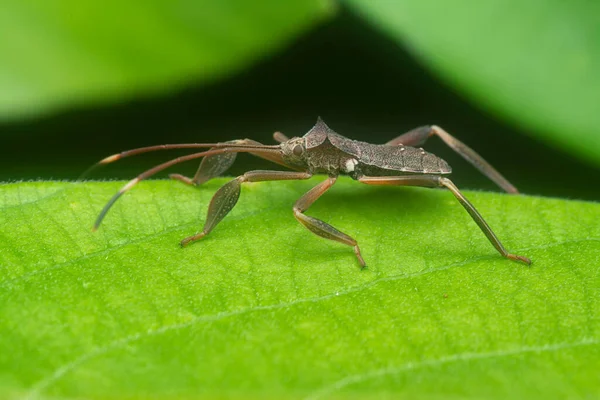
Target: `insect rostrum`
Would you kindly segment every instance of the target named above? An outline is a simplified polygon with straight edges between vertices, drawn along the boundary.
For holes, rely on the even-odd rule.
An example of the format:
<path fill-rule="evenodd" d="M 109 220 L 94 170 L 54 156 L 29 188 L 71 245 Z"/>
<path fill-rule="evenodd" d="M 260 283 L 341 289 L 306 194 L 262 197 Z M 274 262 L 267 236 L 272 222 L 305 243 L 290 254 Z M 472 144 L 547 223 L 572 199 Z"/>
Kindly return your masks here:
<path fill-rule="evenodd" d="M 105 206 L 95 222 L 94 230 L 98 228 L 110 208 L 119 197 L 139 182 L 173 165 L 190 160 L 203 158 L 199 168 L 192 179 L 178 174 L 170 174 L 171 178 L 196 186 L 222 174 L 232 165 L 238 152 L 246 152 L 287 167 L 293 171 L 258 170 L 247 172 L 224 185 L 215 193 L 209 205 L 205 224 L 201 232 L 182 240 L 180 245 L 184 246 L 209 234 L 214 228 L 232 209 L 238 201 L 242 184 L 248 182 L 309 179 L 316 173 L 326 174 L 327 178 L 298 199 L 293 208 L 293 214 L 298 221 L 316 235 L 348 245 L 352 247 L 362 267 L 366 266 L 355 239 L 323 221 L 305 214 L 306 210 L 322 195 L 333 186 L 339 175 L 348 175 L 353 179 L 368 185 L 384 185 L 438 187 L 446 188 L 451 192 L 470 215 L 490 242 L 503 257 L 531 265 L 531 260 L 508 252 L 476 209 L 446 176 L 451 173 L 451 168 L 444 160 L 420 148 L 428 138 L 435 135 L 508 193 L 517 194 L 517 189 L 479 155 L 467 146 L 437 126 L 425 126 L 414 129 L 382 145 L 351 140 L 334 132 L 319 118 L 313 128 L 303 136 L 289 139 L 278 131 L 274 136 L 279 145 L 264 145 L 250 139 L 236 140 L 220 143 L 171 144 L 146 147 L 127 151 L 107 157 L 97 164 L 106 164 L 125 157 L 152 151 L 181 148 L 208 148 L 208 150 L 176 158 L 148 170 L 127 183 Z"/>

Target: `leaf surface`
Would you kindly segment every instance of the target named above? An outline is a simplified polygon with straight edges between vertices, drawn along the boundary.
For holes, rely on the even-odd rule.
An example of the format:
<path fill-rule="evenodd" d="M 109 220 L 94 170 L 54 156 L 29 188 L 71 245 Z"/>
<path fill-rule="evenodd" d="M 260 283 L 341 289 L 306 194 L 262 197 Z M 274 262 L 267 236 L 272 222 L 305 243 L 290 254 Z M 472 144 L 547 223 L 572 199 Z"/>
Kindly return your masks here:
<path fill-rule="evenodd" d="M 600 28 L 600 3 L 591 1 L 583 2 L 566 2 L 559 0 L 535 0 L 524 2 L 517 0 L 495 0 L 481 1 L 467 0 L 447 1 L 425 0 L 388 1 L 380 0 L 347 0 L 353 6 L 404 45 L 408 46 L 427 66 L 464 92 L 478 105 L 528 128 L 535 135 L 582 158 L 600 165 L 600 114 L 597 109 L 600 102 Z"/>
<path fill-rule="evenodd" d="M 9 399 L 258 398 L 296 399 L 349 398 L 517 398 L 596 397 L 599 393 L 600 345 L 600 204 L 479 192 L 465 192 L 511 252 L 531 257 L 534 263 L 530 268 L 500 257 L 451 194 L 443 190 L 368 187 L 343 178 L 307 212 L 357 238 L 369 267 L 361 271 L 350 247 L 317 238 L 296 222 L 291 213 L 293 202 L 323 178 L 308 181 L 245 184 L 237 207 L 207 238 L 182 250 L 177 242 L 201 229 L 209 199 L 225 178 L 194 189 L 173 181 L 145 181 L 117 202 L 96 234 L 89 231 L 98 212 L 123 182 L 28 182 L 2 185 L 0 199 L 0 397 Z"/>

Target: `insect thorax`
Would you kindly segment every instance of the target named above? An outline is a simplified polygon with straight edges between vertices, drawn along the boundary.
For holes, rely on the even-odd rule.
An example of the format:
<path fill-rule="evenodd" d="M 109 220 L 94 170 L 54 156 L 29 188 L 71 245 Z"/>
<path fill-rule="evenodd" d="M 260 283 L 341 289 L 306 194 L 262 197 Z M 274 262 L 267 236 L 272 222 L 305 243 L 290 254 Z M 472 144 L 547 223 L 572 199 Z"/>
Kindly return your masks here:
<path fill-rule="evenodd" d="M 329 175 L 350 174 L 355 171 L 355 167 L 358 163 L 355 157 L 344 152 L 337 148 L 327 141 L 326 141 L 319 146 L 306 151 L 306 160 L 308 168 L 311 173 L 324 173 Z"/>
<path fill-rule="evenodd" d="M 330 175 L 344 174 L 353 171 L 354 167 L 357 163 L 354 156 L 348 154 L 335 147 L 327 140 L 317 146 L 307 148 L 305 138 L 293 138 L 281 145 L 283 158 L 286 163 L 292 166 L 304 169 L 314 174 L 319 173 L 324 173 Z"/>

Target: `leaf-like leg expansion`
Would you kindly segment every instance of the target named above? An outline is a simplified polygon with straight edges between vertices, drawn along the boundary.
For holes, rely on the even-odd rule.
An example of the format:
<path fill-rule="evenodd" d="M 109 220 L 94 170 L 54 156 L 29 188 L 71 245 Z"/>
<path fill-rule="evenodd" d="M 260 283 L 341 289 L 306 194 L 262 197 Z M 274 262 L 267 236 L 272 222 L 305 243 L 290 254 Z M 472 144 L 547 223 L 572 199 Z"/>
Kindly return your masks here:
<path fill-rule="evenodd" d="M 169 177 L 173 179 L 178 180 L 184 183 L 196 186 L 206 182 L 222 174 L 229 169 L 237 157 L 237 153 L 224 153 L 216 155 L 208 156 L 203 159 L 198 170 L 193 178 L 189 178 L 179 174 L 170 174 Z M 294 170 L 299 170 L 298 168 L 286 164 L 283 160 L 281 154 L 252 152 L 248 152 L 253 155 L 273 162 Z M 261 146 L 262 144 L 256 141 L 249 139 L 235 140 L 224 142 L 239 145 L 252 145 Z"/>
<path fill-rule="evenodd" d="M 504 190 L 509 193 L 514 194 L 519 194 L 518 190 L 492 166 L 476 152 L 441 128 L 435 125 L 433 126 L 424 126 L 416 128 L 390 141 L 385 144 L 394 146 L 399 145 L 411 146 L 411 147 L 423 145 L 429 137 L 436 135 L 442 139 L 445 144 L 470 163 L 477 169 Z"/>
<path fill-rule="evenodd" d="M 359 247 L 356 240 L 321 220 L 304 214 L 307 209 L 336 182 L 337 177 L 328 177 L 328 179 L 322 182 L 303 195 L 295 204 L 293 210 L 295 218 L 308 229 L 315 234 L 326 239 L 333 240 L 353 247 L 357 258 L 360 263 L 362 268 L 366 267 L 365 262 L 361 255 Z"/>
<path fill-rule="evenodd" d="M 170 174 L 169 177 L 189 185 L 196 186 L 206 182 L 211 179 L 220 175 L 229 169 L 234 162 L 237 156 L 237 153 L 224 153 L 216 155 L 204 157 L 196 173 L 193 178 L 186 177 L 180 174 Z M 260 143 L 249 139 L 245 139 L 243 140 L 234 140 L 225 142 L 223 143 L 242 144 L 255 144 L 260 145 Z"/>
<path fill-rule="evenodd" d="M 275 171 L 266 171 L 258 170 L 248 172 L 232 180 L 220 188 L 213 197 L 209 206 L 206 221 L 202 231 L 195 235 L 183 239 L 180 244 L 184 246 L 209 234 L 214 228 L 233 208 L 236 204 L 239 198 L 241 189 L 241 184 L 245 182 L 254 182 L 284 180 L 300 180 L 309 179 L 312 175 L 307 172 Z"/>
<path fill-rule="evenodd" d="M 444 187 L 450 190 L 460 203 L 470 215 L 475 222 L 491 243 L 502 256 L 512 260 L 519 261 L 529 265 L 531 264 L 531 260 L 526 257 L 516 255 L 508 252 L 483 218 L 475 208 L 464 196 L 454 184 L 447 178 L 435 175 L 416 175 L 414 176 L 396 176 L 374 177 L 364 177 L 357 179 L 363 183 L 373 185 L 398 185 L 411 186 L 434 187 Z"/>

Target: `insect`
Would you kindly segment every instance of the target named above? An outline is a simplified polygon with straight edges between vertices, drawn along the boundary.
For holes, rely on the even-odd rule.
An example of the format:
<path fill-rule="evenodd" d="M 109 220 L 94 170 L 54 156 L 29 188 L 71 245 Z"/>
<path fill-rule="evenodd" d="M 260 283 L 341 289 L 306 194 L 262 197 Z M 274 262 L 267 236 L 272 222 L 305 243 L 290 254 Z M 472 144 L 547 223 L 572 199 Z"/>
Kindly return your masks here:
<path fill-rule="evenodd" d="M 326 222 L 310 216 L 305 213 L 312 204 L 333 186 L 339 175 L 346 175 L 364 184 L 375 185 L 415 186 L 448 189 L 466 210 L 490 242 L 503 257 L 530 265 L 531 259 L 508 252 L 483 218 L 446 175 L 451 174 L 451 168 L 445 161 L 419 147 L 431 136 L 438 136 L 451 148 L 508 193 L 518 194 L 518 190 L 478 154 L 438 126 L 425 126 L 414 129 L 382 145 L 352 140 L 336 133 L 319 118 L 313 128 L 303 136 L 289 139 L 279 131 L 273 135 L 279 145 L 265 145 L 250 139 L 236 140 L 219 143 L 170 144 L 146 147 L 125 151 L 106 158 L 95 165 L 107 164 L 129 156 L 158 150 L 192 148 L 208 148 L 208 150 L 180 157 L 151 168 L 130 181 L 119 190 L 105 206 L 97 218 L 93 230 L 97 229 L 115 201 L 139 182 L 167 168 L 185 161 L 203 158 L 199 168 L 193 178 L 171 173 L 170 177 L 190 185 L 197 186 L 225 172 L 234 162 L 238 153 L 246 152 L 287 167 L 293 171 L 259 170 L 247 172 L 223 185 L 214 195 L 209 205 L 205 224 L 201 232 L 182 240 L 180 245 L 185 246 L 208 235 L 223 218 L 233 209 L 239 198 L 242 184 L 246 182 L 293 180 L 306 180 L 318 173 L 327 174 L 327 179 L 318 184 L 297 200 L 293 208 L 293 216 L 309 230 L 320 237 L 342 243 L 352 247 L 361 267 L 366 266 L 357 241 Z"/>

